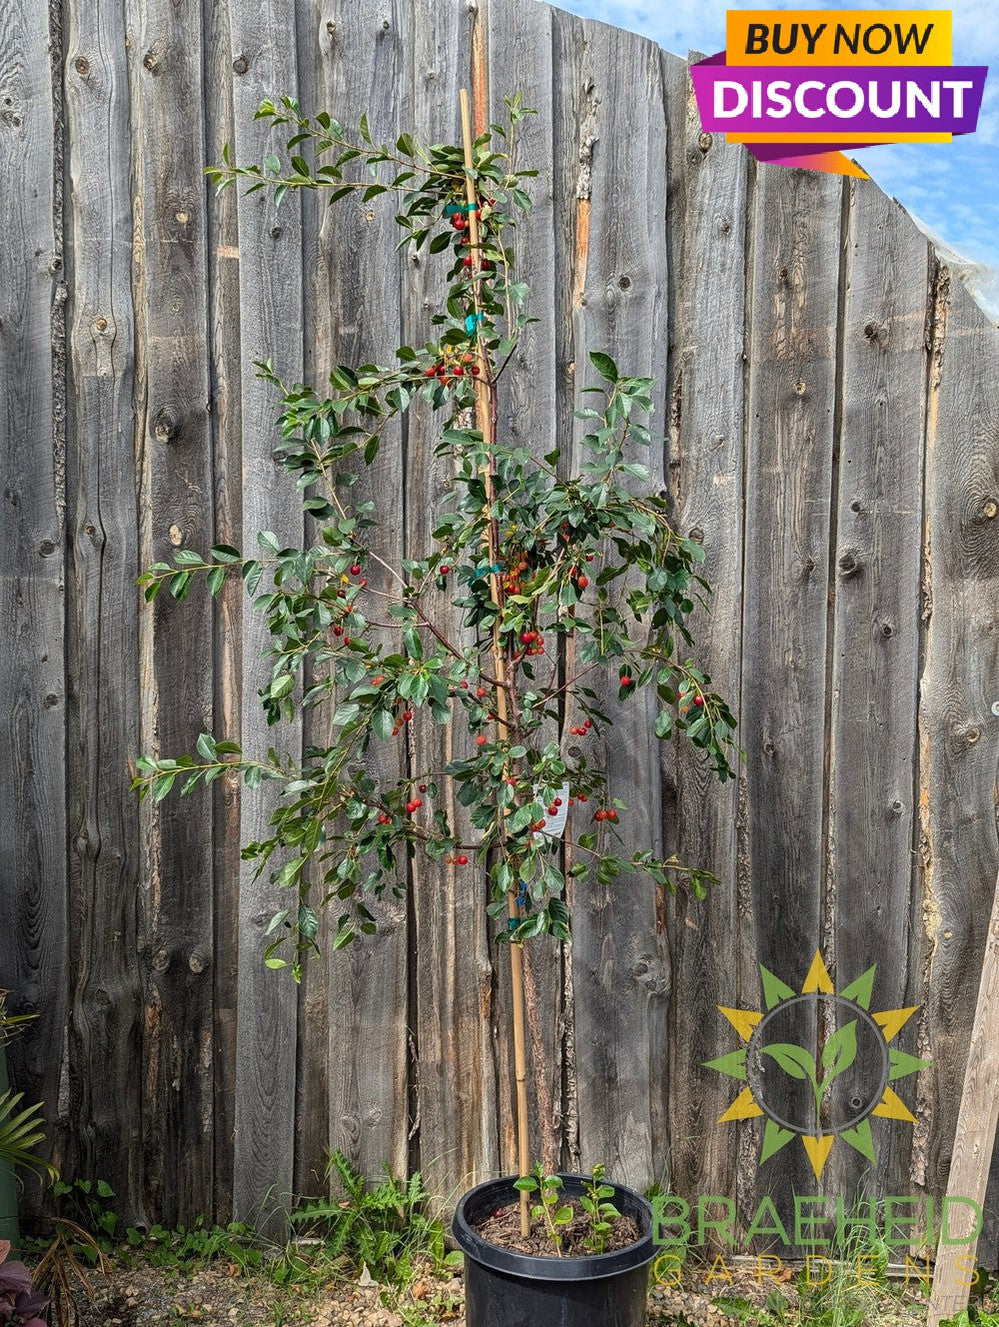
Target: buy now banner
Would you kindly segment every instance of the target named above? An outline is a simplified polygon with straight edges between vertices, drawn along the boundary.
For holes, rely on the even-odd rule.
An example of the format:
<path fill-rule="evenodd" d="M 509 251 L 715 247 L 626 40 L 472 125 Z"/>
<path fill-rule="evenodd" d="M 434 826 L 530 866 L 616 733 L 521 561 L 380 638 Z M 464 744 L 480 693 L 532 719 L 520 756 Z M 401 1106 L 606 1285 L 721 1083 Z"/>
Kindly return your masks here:
<path fill-rule="evenodd" d="M 703 130 L 726 133 L 728 141 L 742 142 L 758 160 L 864 177 L 865 172 L 841 154 L 844 148 L 906 142 L 940 142 L 975 131 L 983 98 L 987 66 L 953 66 L 951 11 L 873 10 L 740 10 L 727 13 L 726 50 L 692 65 L 691 73 Z"/>

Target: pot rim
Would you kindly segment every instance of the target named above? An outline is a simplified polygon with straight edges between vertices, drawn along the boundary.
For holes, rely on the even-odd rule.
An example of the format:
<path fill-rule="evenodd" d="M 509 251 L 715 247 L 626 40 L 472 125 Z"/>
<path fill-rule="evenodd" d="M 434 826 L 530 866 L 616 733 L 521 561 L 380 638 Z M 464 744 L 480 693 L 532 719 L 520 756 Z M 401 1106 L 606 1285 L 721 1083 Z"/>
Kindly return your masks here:
<path fill-rule="evenodd" d="M 485 1239 L 474 1230 L 472 1224 L 482 1210 L 519 1198 L 519 1191 L 514 1188 L 515 1175 L 481 1182 L 464 1194 L 458 1204 L 452 1224 L 452 1231 L 459 1248 L 476 1262 L 492 1270 L 527 1279 L 550 1281 L 590 1281 L 630 1272 L 650 1264 L 656 1255 L 652 1234 L 652 1209 L 647 1200 L 628 1186 L 604 1180 L 614 1188 L 614 1199 L 624 1199 L 623 1213 L 636 1220 L 642 1232 L 638 1240 L 622 1248 L 606 1253 L 572 1257 L 531 1255 L 504 1248 Z M 583 1185 L 592 1181 L 592 1177 L 570 1173 L 559 1173 L 569 1195 L 576 1196 L 583 1192 Z"/>

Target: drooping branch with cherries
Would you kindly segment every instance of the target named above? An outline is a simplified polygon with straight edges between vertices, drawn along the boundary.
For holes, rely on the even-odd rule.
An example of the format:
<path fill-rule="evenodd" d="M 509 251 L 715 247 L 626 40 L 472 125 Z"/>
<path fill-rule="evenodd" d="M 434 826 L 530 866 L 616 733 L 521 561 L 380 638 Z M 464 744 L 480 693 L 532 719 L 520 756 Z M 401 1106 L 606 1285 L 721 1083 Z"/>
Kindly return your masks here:
<path fill-rule="evenodd" d="M 322 390 L 283 381 L 270 361 L 255 366 L 281 399 L 275 459 L 297 485 L 318 535 L 311 547 L 287 548 L 264 530 L 252 554 L 219 544 L 207 557 L 185 548 L 141 576 L 147 601 L 164 589 L 181 601 L 199 579 L 217 596 L 229 577 L 238 577 L 270 633 L 271 676 L 258 695 L 269 725 L 293 720 L 300 710 L 327 707 L 336 742 L 294 760 L 275 751 L 247 754 L 236 742 L 202 734 L 193 755 L 140 757 L 133 787 L 157 800 L 238 773 L 249 788 L 272 782 L 278 797 L 268 837 L 243 849 L 288 897 L 271 920 L 266 962 L 300 977 L 304 958 L 318 952 L 319 910 L 333 908 L 337 948 L 377 927 L 370 900 L 406 891 L 408 859 L 417 851 L 447 869 L 487 869 L 503 937 L 518 943 L 543 932 L 568 939 L 567 877 L 589 877 L 604 885 L 629 872 L 703 895 L 711 874 L 643 849 L 623 851 L 618 827 L 627 811 L 587 749 L 598 735 L 611 747 L 615 711 L 652 689 L 650 735 L 663 740 L 679 729 L 723 780 L 733 775 L 735 718 L 693 659 L 687 618 L 710 589 L 698 572 L 704 551 L 678 533 L 640 455 L 663 440 L 650 431 L 653 379 L 624 376 L 608 353 L 589 355 L 600 385 L 590 385 L 576 471 L 555 445 L 544 456 L 497 436 L 497 387 L 529 322 L 529 287 L 515 279 L 514 234 L 530 215 L 529 172 L 515 168 L 515 134 L 527 111 L 516 97 L 507 99 L 508 122 L 478 136 L 467 157 L 461 145 L 422 146 L 404 133 L 393 146 L 377 144 L 363 118 L 356 142 L 327 114 L 305 117 L 293 99 L 262 103 L 257 116 L 289 131 L 286 152 L 254 166 L 235 165 L 227 148 L 209 175 L 219 190 L 238 183 L 271 191 L 277 202 L 292 190 L 317 190 L 350 207 L 384 197 L 395 204 L 402 245 L 426 251 L 447 266 L 447 292 L 424 345 L 399 347 L 392 365 L 335 366 Z M 382 514 L 356 480 L 379 454 L 386 426 L 420 400 L 440 417 L 437 463 L 447 477 L 429 547 L 397 563 L 389 554 Z M 420 711 L 452 730 L 453 759 L 442 769 L 416 769 L 407 744 L 405 777 L 380 777 L 366 758 L 373 744 L 403 740 Z"/>

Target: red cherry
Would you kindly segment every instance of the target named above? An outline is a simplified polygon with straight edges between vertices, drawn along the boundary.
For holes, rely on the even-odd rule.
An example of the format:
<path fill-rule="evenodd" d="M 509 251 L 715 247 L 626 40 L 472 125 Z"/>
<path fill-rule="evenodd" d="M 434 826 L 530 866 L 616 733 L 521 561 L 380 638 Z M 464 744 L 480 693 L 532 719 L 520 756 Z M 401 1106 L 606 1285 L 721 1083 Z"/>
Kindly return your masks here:
<path fill-rule="evenodd" d="M 606 812 L 606 818 L 614 822 L 618 821 L 618 814 L 616 810 L 611 809 Z"/>
<path fill-rule="evenodd" d="M 418 809 L 423 805 L 422 798 L 416 797 L 412 802 L 413 809 Z"/>
<path fill-rule="evenodd" d="M 426 376 L 433 378 L 437 375 L 437 370 L 436 366 L 432 366 L 426 369 Z"/>
<path fill-rule="evenodd" d="M 372 685 L 377 686 L 381 684 L 384 680 L 383 675 L 377 675 L 372 681 Z"/>
<path fill-rule="evenodd" d="M 625 675 L 620 678 L 620 685 L 623 687 L 627 687 L 632 685 L 632 677 Z"/>
<path fill-rule="evenodd" d="M 408 801 L 405 805 L 405 809 L 408 814 L 412 814 L 415 809 L 415 805 L 412 801 Z"/>
<path fill-rule="evenodd" d="M 472 366 L 470 371 L 473 376 L 479 376 L 481 371 L 480 366 L 476 364 Z"/>
<path fill-rule="evenodd" d="M 421 784 L 418 786 L 418 790 L 421 794 L 427 792 L 427 787 L 425 784 Z"/>
<path fill-rule="evenodd" d="M 547 823 L 545 819 L 540 819 L 536 824 L 535 829 L 540 831 L 546 828 Z"/>
<path fill-rule="evenodd" d="M 380 814 L 378 817 L 378 823 L 384 825 L 390 823 L 390 817 L 384 814 Z"/>
<path fill-rule="evenodd" d="M 579 793 L 576 795 L 578 801 L 585 804 L 588 800 L 588 796 L 583 793 Z"/>
<path fill-rule="evenodd" d="M 589 730 L 592 726 L 592 719 L 587 718 L 584 723 L 584 729 Z"/>
<path fill-rule="evenodd" d="M 460 866 L 466 866 L 469 860 L 466 854 L 461 854 L 455 858 L 455 862 Z"/>
<path fill-rule="evenodd" d="M 465 229 L 467 225 L 467 220 L 463 215 L 459 214 L 454 217 L 452 222 L 454 229 L 461 231 Z"/>
<path fill-rule="evenodd" d="M 588 552 L 585 556 L 585 560 L 588 562 L 592 562 L 594 559 L 594 554 Z"/>
<path fill-rule="evenodd" d="M 476 690 L 476 696 L 479 698 L 485 697 L 487 694 L 487 688 L 480 686 Z"/>
<path fill-rule="evenodd" d="M 345 635 L 343 638 L 343 642 L 344 646 L 349 646 L 351 642 L 351 639 L 349 635 Z"/>
<path fill-rule="evenodd" d="M 460 365 L 456 365 L 453 371 L 455 377 L 459 377 L 464 376 L 464 368 Z"/>
<path fill-rule="evenodd" d="M 481 734 L 476 737 L 476 744 L 480 746 L 484 745 L 488 740 L 486 736 Z"/>
<path fill-rule="evenodd" d="M 463 263 L 465 267 L 472 267 L 473 263 L 473 258 L 470 256 L 468 256 L 463 259 Z"/>
<path fill-rule="evenodd" d="M 595 812 L 593 819 L 598 822 L 604 821 L 607 817 L 607 813 L 603 810 L 599 810 Z"/>
<path fill-rule="evenodd" d="M 403 714 L 403 720 L 407 722 L 412 720 L 413 716 L 413 712 L 410 710 L 406 710 Z"/>
<path fill-rule="evenodd" d="M 439 569 L 441 575 L 448 575 L 451 569 L 449 565 L 441 565 Z"/>
<path fill-rule="evenodd" d="M 702 695 L 698 694 L 694 699 L 694 704 L 699 707 L 704 705 L 704 699 Z"/>
<path fill-rule="evenodd" d="M 360 574 L 361 568 L 359 564 L 355 563 L 350 566 L 349 571 L 352 576 L 357 576 Z"/>
<path fill-rule="evenodd" d="M 367 578 L 362 578 L 358 583 L 360 588 L 363 588 L 367 586 L 368 582 Z"/>
<path fill-rule="evenodd" d="M 588 577 L 584 575 L 580 575 L 577 580 L 577 585 L 580 590 L 584 590 L 588 587 L 589 583 Z"/>
<path fill-rule="evenodd" d="M 343 629 L 342 625 L 338 624 L 333 627 L 332 631 L 335 636 L 341 636 L 343 633 Z"/>

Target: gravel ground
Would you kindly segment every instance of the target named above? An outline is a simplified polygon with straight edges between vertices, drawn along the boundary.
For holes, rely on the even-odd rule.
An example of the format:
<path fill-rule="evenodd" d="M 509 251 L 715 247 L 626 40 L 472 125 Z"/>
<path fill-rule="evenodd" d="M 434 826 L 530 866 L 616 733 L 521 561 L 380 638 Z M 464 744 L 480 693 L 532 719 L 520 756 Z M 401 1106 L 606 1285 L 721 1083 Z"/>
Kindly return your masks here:
<path fill-rule="evenodd" d="M 195 1323 L 240 1327 L 402 1327 L 420 1321 L 464 1326 L 460 1275 L 442 1278 L 427 1273 L 417 1279 L 395 1308 L 381 1286 L 349 1279 L 306 1291 L 295 1287 L 276 1287 L 265 1275 L 240 1275 L 236 1270 L 215 1264 L 190 1274 L 136 1265 L 93 1276 L 97 1303 L 80 1305 L 79 1327 L 157 1327 Z M 711 1291 L 657 1287 L 650 1298 L 649 1327 L 670 1327 L 683 1317 L 695 1327 L 734 1327 L 736 1320 L 713 1303 Z M 920 1327 L 925 1321 L 925 1306 L 911 1293 L 880 1291 L 871 1293 L 864 1324 L 873 1327 Z M 734 1283 L 723 1287 L 724 1293 L 761 1305 L 766 1294 L 749 1274 L 737 1275 Z M 797 1294 L 791 1281 L 782 1286 L 790 1309 L 796 1306 Z M 799 1327 L 803 1319 L 789 1316 L 787 1327 Z"/>

